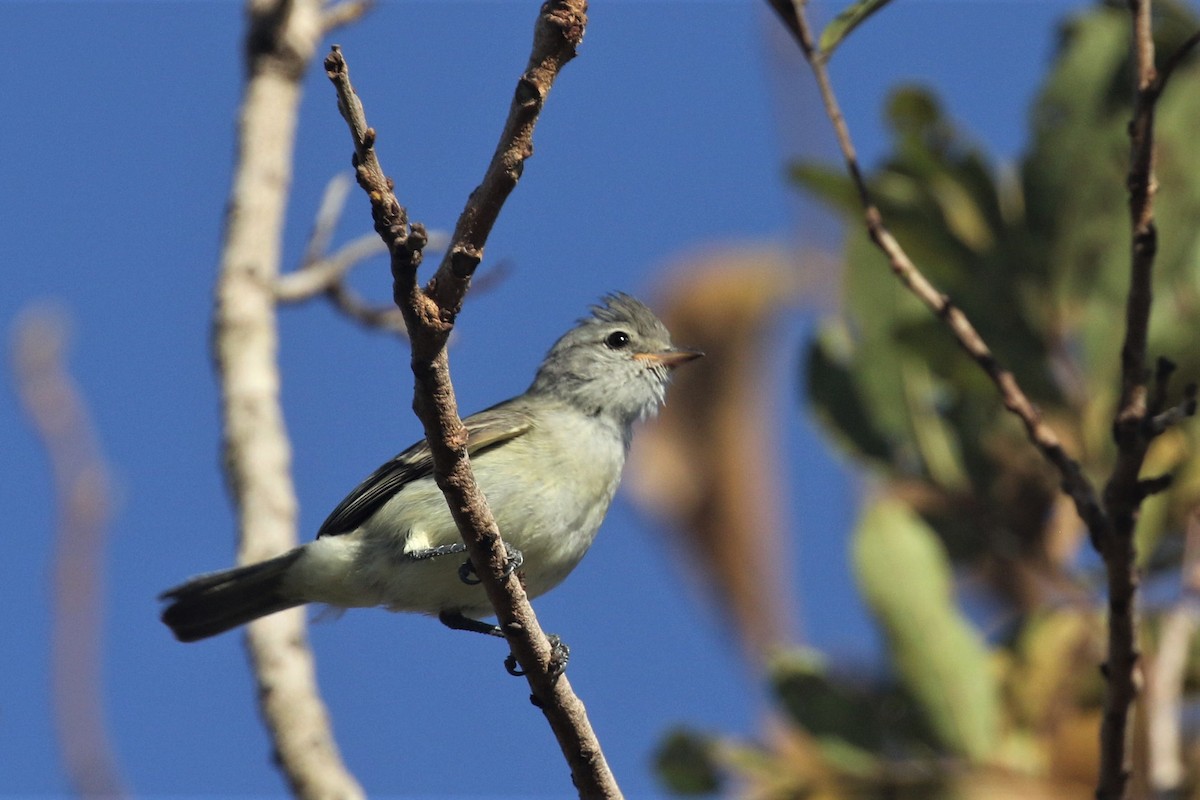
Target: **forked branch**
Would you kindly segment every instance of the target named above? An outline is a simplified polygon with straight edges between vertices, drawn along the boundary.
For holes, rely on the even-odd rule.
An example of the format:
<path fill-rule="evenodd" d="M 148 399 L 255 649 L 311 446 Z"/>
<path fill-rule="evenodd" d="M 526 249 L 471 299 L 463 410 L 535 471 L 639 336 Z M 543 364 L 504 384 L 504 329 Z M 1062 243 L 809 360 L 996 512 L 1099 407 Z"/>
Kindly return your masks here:
<path fill-rule="evenodd" d="M 423 424 L 432 453 L 436 476 L 514 655 L 529 681 L 535 703 L 543 710 L 559 742 L 581 797 L 620 797 L 620 791 L 602 753 L 583 706 L 565 677 L 553 674 L 551 649 L 516 575 L 506 574 L 506 554 L 497 526 L 476 483 L 466 452 L 467 435 L 459 417 L 449 373 L 446 344 L 493 224 L 532 151 L 533 130 L 545 98 L 562 66 L 573 57 L 587 24 L 585 0 L 554 0 L 543 5 L 537 21 L 530 60 L 519 82 L 498 147 L 479 187 L 473 192 L 457 224 L 443 263 L 423 290 L 418 284 L 416 274 L 427 238 L 423 226 L 408 221 L 407 211 L 396 198 L 392 181 L 385 176 L 375 151 L 375 131 L 369 127 L 340 49 L 334 47 L 324 65 L 337 91 L 339 108 L 348 123 L 354 143 L 356 178 L 370 198 L 375 225 L 391 256 L 394 300 L 404 314 L 410 337 L 415 381 L 414 408 Z"/>

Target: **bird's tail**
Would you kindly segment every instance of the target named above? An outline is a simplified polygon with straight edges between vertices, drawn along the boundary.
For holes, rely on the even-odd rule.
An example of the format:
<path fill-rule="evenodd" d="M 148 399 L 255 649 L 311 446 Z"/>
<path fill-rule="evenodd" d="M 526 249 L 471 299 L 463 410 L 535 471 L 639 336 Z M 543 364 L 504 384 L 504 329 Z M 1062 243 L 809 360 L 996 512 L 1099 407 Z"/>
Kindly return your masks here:
<path fill-rule="evenodd" d="M 261 617 L 299 605 L 305 601 L 286 597 L 282 592 L 284 576 L 291 565 L 300 557 L 302 550 L 298 548 L 278 557 L 259 563 L 198 576 L 161 594 L 159 599 L 170 602 L 160 617 L 181 642 L 191 642 L 211 637 Z"/>

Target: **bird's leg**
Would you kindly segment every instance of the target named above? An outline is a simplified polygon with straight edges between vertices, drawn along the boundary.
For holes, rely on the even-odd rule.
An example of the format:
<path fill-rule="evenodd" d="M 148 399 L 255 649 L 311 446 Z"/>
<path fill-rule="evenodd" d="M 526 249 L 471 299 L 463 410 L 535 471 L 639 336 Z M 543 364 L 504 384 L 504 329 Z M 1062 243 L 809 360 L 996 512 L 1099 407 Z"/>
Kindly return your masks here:
<path fill-rule="evenodd" d="M 462 542 L 425 549 L 416 550 L 406 554 L 411 560 L 425 560 L 447 555 L 461 554 L 467 550 L 466 546 Z M 523 555 L 520 550 L 505 543 L 507 559 L 503 575 L 505 579 L 523 564 Z M 481 582 L 475 575 L 475 569 L 468 559 L 459 567 L 459 578 L 468 585 L 477 585 Z"/>
<path fill-rule="evenodd" d="M 448 628 L 479 633 L 504 638 L 504 634 L 499 627 L 467 617 L 456 611 L 442 611 L 439 615 L 439 621 Z"/>
<path fill-rule="evenodd" d="M 504 638 L 506 638 L 501 628 L 466 616 L 457 611 L 442 611 L 439 615 L 439 621 L 448 628 L 473 632 Z M 551 654 L 549 666 L 549 673 L 552 678 L 556 678 L 564 673 L 570 656 L 570 648 L 556 634 L 548 634 L 547 637 L 551 646 Z M 515 657 L 511 653 L 505 658 L 504 665 L 509 674 L 519 677 L 526 673 L 521 670 Z"/>
<path fill-rule="evenodd" d="M 413 551 L 406 554 L 408 558 L 415 560 L 422 560 L 461 553 L 466 551 L 466 546 L 462 542 L 453 544 Z"/>
<path fill-rule="evenodd" d="M 523 555 L 521 551 L 505 542 L 506 562 L 502 578 L 506 578 L 523 565 Z M 479 578 L 475 576 L 475 568 L 469 559 L 459 567 L 459 577 L 462 582 L 471 585 L 477 585 L 481 582 Z M 459 544 L 452 546 L 464 547 Z"/>

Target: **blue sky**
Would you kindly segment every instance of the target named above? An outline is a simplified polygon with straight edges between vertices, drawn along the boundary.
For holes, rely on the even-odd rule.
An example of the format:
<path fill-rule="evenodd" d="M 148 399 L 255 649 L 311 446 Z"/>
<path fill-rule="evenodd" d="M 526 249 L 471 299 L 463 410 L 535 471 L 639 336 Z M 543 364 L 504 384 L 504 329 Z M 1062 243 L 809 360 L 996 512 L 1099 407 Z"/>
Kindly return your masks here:
<path fill-rule="evenodd" d="M 74 318 L 73 369 L 89 401 L 119 486 L 107 560 L 105 703 L 125 780 L 139 795 L 273 795 L 283 791 L 256 714 L 239 636 L 187 646 L 176 643 L 157 619 L 156 593 L 189 575 L 229 565 L 233 547 L 231 515 L 218 467 L 217 400 L 208 355 L 209 314 L 240 86 L 241 5 L 230 2 L 21 3 L 0 3 L 8 70 L 1 118 L 0 326 L 7 330 L 26 305 L 50 300 Z M 836 244 L 822 220 L 786 187 L 782 165 L 794 153 L 832 154 L 832 143 L 805 74 L 762 2 L 594 2 L 586 41 L 551 95 L 536 134 L 535 154 L 489 241 L 484 266 L 508 260 L 512 271 L 495 289 L 468 301 L 451 359 L 460 404 L 465 413 L 522 391 L 552 340 L 604 292 L 620 288 L 651 299 L 666 263 L 688 252 L 730 243 Z M 525 684 L 503 674 L 501 643 L 445 630 L 429 619 L 358 610 L 311 628 L 322 687 L 346 761 L 373 796 L 563 796 L 571 793 L 568 774 L 542 716 L 528 705 Z M 571 680 L 586 703 L 616 775 L 631 797 L 656 795 L 648 753 L 674 722 L 745 735 L 756 731 L 764 706 L 728 635 L 707 611 L 658 533 L 620 497 L 589 557 L 560 589 L 535 603 L 544 626 L 572 645 Z M 384 2 L 365 21 L 337 33 L 402 201 L 430 228 L 449 228 L 489 158 L 528 47 L 536 3 Z M 932 86 L 961 126 L 1003 159 L 1021 150 L 1029 100 L 1050 54 L 1057 20 L 1080 3 L 905 0 L 887 8 L 839 50 L 832 71 L 863 160 L 871 164 L 883 147 L 880 106 L 889 86 L 914 79 Z M 384 335 L 366 333 L 318 303 L 281 312 L 283 388 L 305 539 L 356 481 L 417 437 L 406 350 Z M 7 366 L 0 370 L 0 504 L 6 557 L 0 565 L 0 677 L 0 794 L 56 796 L 68 791 L 51 724 L 48 643 L 52 500 L 47 463 L 20 413 Z M 854 515 L 855 484 L 796 403 L 795 358 L 815 312 L 810 306 L 781 322 L 770 360 L 789 462 L 790 571 L 801 600 L 804 637 L 817 646 L 869 664 L 877 645 L 846 566 L 846 533 Z M 349 164 L 348 137 L 319 63 L 313 63 L 302 111 L 285 262 L 294 265 L 326 181 Z M 359 269 L 354 285 L 383 302 L 390 286 L 382 260 Z M 340 242 L 370 230 L 365 200 L 355 192 L 338 234 Z"/>

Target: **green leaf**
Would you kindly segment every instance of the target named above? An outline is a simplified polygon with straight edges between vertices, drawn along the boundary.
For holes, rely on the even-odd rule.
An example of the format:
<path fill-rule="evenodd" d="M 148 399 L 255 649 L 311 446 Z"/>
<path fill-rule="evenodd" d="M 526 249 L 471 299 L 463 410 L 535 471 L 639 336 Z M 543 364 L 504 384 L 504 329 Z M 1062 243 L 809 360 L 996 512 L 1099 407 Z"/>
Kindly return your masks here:
<path fill-rule="evenodd" d="M 672 793 L 688 795 L 703 795 L 716 793 L 721 787 L 720 775 L 713 754 L 714 745 L 710 737 L 685 728 L 677 728 L 667 733 L 654 755 L 655 767 L 660 778 Z"/>
<path fill-rule="evenodd" d="M 810 402 L 818 417 L 840 441 L 844 446 L 860 455 L 886 462 L 891 458 L 891 448 L 887 436 L 875 426 L 875 417 L 864 407 L 862 391 L 850 369 L 851 345 L 845 330 L 832 321 L 823 325 L 809 348 L 805 362 L 806 384 Z"/>
<path fill-rule="evenodd" d="M 951 426 L 943 417 L 935 401 L 936 389 L 935 382 L 928 366 L 924 361 L 913 359 L 905 364 L 903 375 L 905 394 L 903 400 L 909 412 L 916 446 L 931 480 L 940 487 L 953 490 L 965 490 L 969 488 L 969 481 L 962 463 L 959 445 L 959 438 Z"/>
<path fill-rule="evenodd" d="M 818 49 L 826 55 L 830 54 L 851 31 L 862 23 L 870 16 L 885 6 L 891 0 L 859 0 L 841 11 L 834 20 L 829 23 L 823 31 L 818 42 Z"/>
<path fill-rule="evenodd" d="M 835 738 L 864 751 L 880 751 L 883 740 L 882 732 L 877 723 L 874 699 L 866 689 L 836 682 L 828 675 L 826 661 L 820 653 L 806 648 L 799 648 L 775 655 L 768 665 L 768 674 L 775 692 L 790 717 L 804 729 L 818 738 Z"/>
<path fill-rule="evenodd" d="M 836 210 L 844 214 L 850 219 L 861 216 L 861 203 L 855 186 L 842 167 L 834 167 L 807 160 L 799 160 L 791 164 L 788 169 L 788 178 Z"/>
<path fill-rule="evenodd" d="M 995 751 L 999 739 L 1000 697 L 987 648 L 978 633 L 960 612 L 954 600 L 951 567 L 945 550 L 932 528 L 905 504 L 887 497 L 872 502 L 854 533 L 853 552 L 858 581 L 870 608 L 884 631 L 897 676 L 922 709 L 938 739 L 947 750 L 978 762 L 985 760 Z"/>
<path fill-rule="evenodd" d="M 767 665 L 768 676 L 781 705 L 793 721 L 816 739 L 824 754 L 842 771 L 855 774 L 865 774 L 878 767 L 878 758 L 885 753 L 927 754 L 938 745 L 922 715 L 909 696 L 892 684 L 854 680 L 831 674 L 822 653 L 801 647 L 776 654 Z"/>

